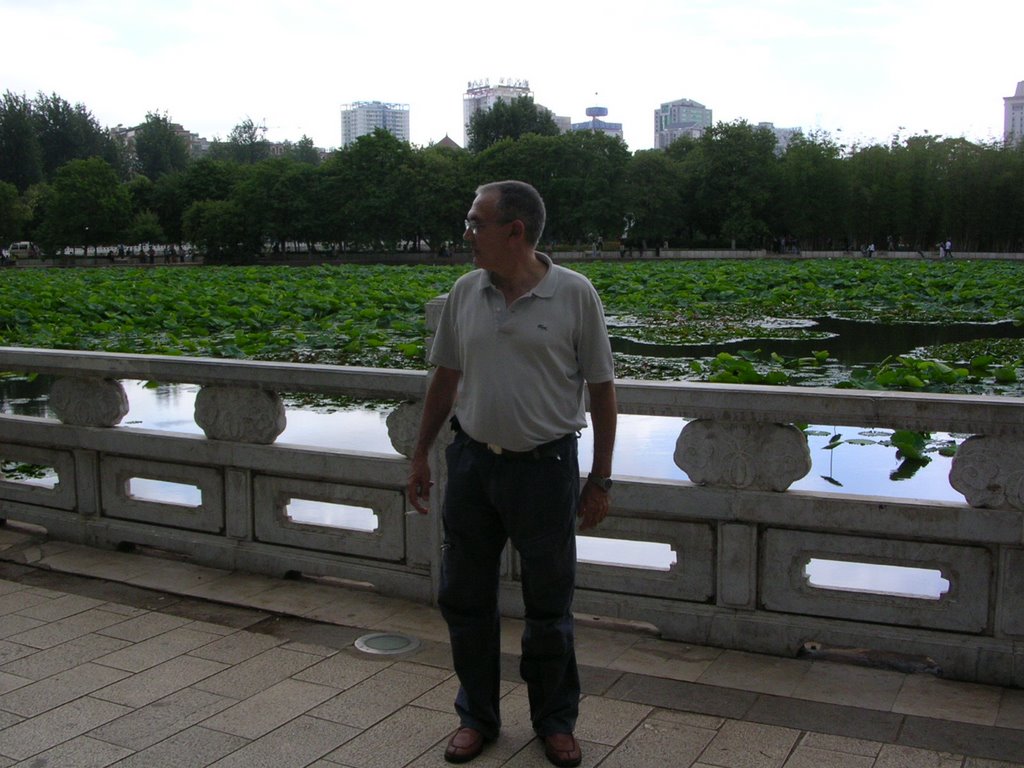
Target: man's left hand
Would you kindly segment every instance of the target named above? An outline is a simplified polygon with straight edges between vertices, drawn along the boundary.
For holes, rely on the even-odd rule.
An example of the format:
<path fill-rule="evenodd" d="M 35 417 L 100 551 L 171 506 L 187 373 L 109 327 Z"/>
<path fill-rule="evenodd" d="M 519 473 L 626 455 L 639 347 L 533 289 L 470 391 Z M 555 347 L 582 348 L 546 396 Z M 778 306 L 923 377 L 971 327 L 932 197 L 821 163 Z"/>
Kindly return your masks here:
<path fill-rule="evenodd" d="M 582 488 L 577 513 L 581 521 L 579 528 L 581 531 L 596 527 L 604 520 L 608 513 L 609 505 L 608 492 L 602 490 L 589 482 L 585 482 Z"/>

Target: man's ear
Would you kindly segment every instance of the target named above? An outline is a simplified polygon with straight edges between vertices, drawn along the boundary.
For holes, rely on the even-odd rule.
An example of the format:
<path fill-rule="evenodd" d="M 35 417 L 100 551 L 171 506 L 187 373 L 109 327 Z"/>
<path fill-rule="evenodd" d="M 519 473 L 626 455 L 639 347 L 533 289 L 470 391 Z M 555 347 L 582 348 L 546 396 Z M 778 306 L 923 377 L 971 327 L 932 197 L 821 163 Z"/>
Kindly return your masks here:
<path fill-rule="evenodd" d="M 512 222 L 512 227 L 510 231 L 510 236 L 518 238 L 524 237 L 525 229 L 523 222 L 517 219 Z"/>

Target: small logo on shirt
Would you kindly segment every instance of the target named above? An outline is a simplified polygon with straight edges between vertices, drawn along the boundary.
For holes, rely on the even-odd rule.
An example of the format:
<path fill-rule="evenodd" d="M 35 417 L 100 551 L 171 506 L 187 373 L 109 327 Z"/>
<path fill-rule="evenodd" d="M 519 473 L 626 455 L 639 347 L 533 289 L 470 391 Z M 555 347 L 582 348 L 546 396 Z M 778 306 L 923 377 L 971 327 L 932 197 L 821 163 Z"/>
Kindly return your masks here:
<path fill-rule="evenodd" d="M 546 325 L 542 323 L 537 325 L 537 326 L 540 330 L 547 331 L 548 329 Z"/>

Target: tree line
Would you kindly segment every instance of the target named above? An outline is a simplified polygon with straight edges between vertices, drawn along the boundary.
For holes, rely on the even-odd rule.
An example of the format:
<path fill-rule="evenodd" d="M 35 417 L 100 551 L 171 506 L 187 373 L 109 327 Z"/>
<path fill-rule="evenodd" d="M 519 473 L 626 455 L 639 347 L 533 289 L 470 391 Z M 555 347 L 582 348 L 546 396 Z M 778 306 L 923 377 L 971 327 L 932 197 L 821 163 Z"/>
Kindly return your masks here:
<path fill-rule="evenodd" d="M 464 216 L 477 185 L 497 178 L 521 178 L 535 185 L 545 197 L 549 216 L 543 245 L 622 242 L 630 247 L 767 248 L 841 249 L 875 243 L 878 249 L 930 250 L 936 242 L 952 239 L 958 251 L 1024 251 L 1024 148 L 933 136 L 894 137 L 889 145 L 843 146 L 826 133 L 797 134 L 781 151 L 772 132 L 741 121 L 717 124 L 696 139 L 683 138 L 665 150 L 630 151 L 621 140 L 590 132 L 557 133 L 528 98 L 472 119 L 469 151 L 438 145 L 415 147 L 381 130 L 329 155 L 323 162 L 307 136 L 273 157 L 263 129 L 246 119 L 201 159 L 193 159 L 165 115 L 153 113 L 136 129 L 133 147 L 119 146 L 82 105 L 72 107 L 55 95 L 29 100 L 6 93 L 0 111 L 0 240 L 32 239 L 47 249 L 127 243 L 192 243 L 214 260 L 244 260 L 287 242 L 325 244 L 349 250 L 439 249 L 462 240 Z"/>

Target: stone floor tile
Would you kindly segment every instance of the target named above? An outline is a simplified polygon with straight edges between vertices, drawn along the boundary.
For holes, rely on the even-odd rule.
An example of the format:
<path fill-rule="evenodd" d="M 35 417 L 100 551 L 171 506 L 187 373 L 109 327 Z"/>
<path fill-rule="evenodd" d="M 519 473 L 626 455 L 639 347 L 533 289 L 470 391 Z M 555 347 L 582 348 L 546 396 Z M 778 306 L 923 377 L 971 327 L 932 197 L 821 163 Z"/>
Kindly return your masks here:
<path fill-rule="evenodd" d="M 339 589 L 337 598 L 310 609 L 303 614 L 307 619 L 367 629 L 384 626 L 390 616 L 398 610 L 392 600 L 367 592 Z M 266 604 L 269 609 L 270 604 Z"/>
<path fill-rule="evenodd" d="M 442 765 L 443 744 L 454 730 L 453 718 L 431 710 L 409 707 L 400 710 L 326 755 L 326 759 L 354 768 L 388 768 L 392 766 L 404 766 L 430 750 L 441 749 L 435 759 Z"/>
<path fill-rule="evenodd" d="M 648 638 L 641 634 L 616 631 L 598 626 L 591 622 L 577 620 L 575 627 L 575 645 L 578 663 L 582 665 L 609 666 L 625 652 L 639 642 Z"/>
<path fill-rule="evenodd" d="M 622 678 L 610 688 L 606 695 L 613 698 L 664 708 L 694 712 L 721 717 L 742 718 L 758 700 L 758 694 L 737 689 L 725 688 L 635 674 L 624 674 Z"/>
<path fill-rule="evenodd" d="M 723 652 L 719 649 L 690 645 L 682 643 L 668 643 L 659 640 L 643 638 L 638 640 L 612 661 L 609 666 L 614 669 L 691 682 L 698 680 L 719 657 Z"/>
<path fill-rule="evenodd" d="M 128 673 L 93 663 L 86 663 L 0 696 L 0 709 L 11 712 L 23 717 L 30 718 L 93 692 L 126 677 Z"/>
<path fill-rule="evenodd" d="M 934 751 L 904 746 L 885 744 L 882 748 L 873 768 L 961 768 L 964 759 L 962 755 Z"/>
<path fill-rule="evenodd" d="M 546 759 L 542 742 L 538 739 L 534 738 L 503 764 L 504 768 L 550 768 L 551 763 Z M 599 765 L 604 766 L 614 764 L 608 762 L 608 756 L 612 750 L 606 745 L 580 741 L 582 755 L 581 768 L 590 768 Z M 673 768 L 685 768 L 686 763 L 673 764 Z M 660 765 L 665 766 L 664 762 Z"/>
<path fill-rule="evenodd" d="M 725 722 L 725 718 L 689 712 L 684 712 L 666 709 L 656 708 L 651 711 L 648 719 L 679 725 L 683 725 L 710 730 L 719 730 Z"/>
<path fill-rule="evenodd" d="M 207 766 L 225 756 L 234 753 L 249 743 L 243 738 L 203 728 L 199 726 L 194 726 L 174 734 L 168 738 L 130 756 L 117 764 L 117 768 L 196 768 L 196 766 Z"/>
<path fill-rule="evenodd" d="M 992 760 L 981 758 L 967 757 L 964 762 L 963 768 L 1019 768 L 1024 765 L 1024 755 L 1021 762 L 1012 762 Z"/>
<path fill-rule="evenodd" d="M 272 616 L 250 627 L 251 631 L 270 635 L 284 642 L 293 643 L 301 643 L 340 650 L 351 649 L 358 638 L 367 633 L 365 628 L 350 627 L 298 617 L 286 616 Z M 317 655 L 323 655 L 318 649 Z"/>
<path fill-rule="evenodd" d="M 237 700 L 191 688 L 186 688 L 148 705 L 124 715 L 91 731 L 89 735 L 102 740 L 123 746 L 136 751 L 146 749 L 180 732 L 197 725 L 210 717 L 237 703 Z"/>
<path fill-rule="evenodd" d="M 249 739 L 256 739 L 321 704 L 338 693 L 336 689 L 311 683 L 287 679 L 265 689 L 233 706 L 226 709 L 203 722 L 205 727 L 233 734 Z"/>
<path fill-rule="evenodd" d="M 3 730 L 0 742 L 0 754 L 20 760 L 36 755 L 64 742 L 83 734 L 129 712 L 129 708 L 84 696 L 35 717 L 26 719 Z"/>
<path fill-rule="evenodd" d="M 229 604 L 245 603 L 251 596 L 268 590 L 280 584 L 280 580 L 272 577 L 240 572 L 226 572 L 220 578 L 212 579 L 193 588 L 190 593 L 194 597 L 217 601 Z"/>
<path fill-rule="evenodd" d="M 698 682 L 704 684 L 729 687 L 784 696 L 791 696 L 796 688 L 802 683 L 810 668 L 810 662 L 730 650 L 721 653 L 698 678 Z"/>
<path fill-rule="evenodd" d="M 42 679 L 116 651 L 127 646 L 128 642 L 94 633 L 90 633 L 45 650 L 41 650 L 4 665 L 0 670 L 36 680 Z"/>
<path fill-rule="evenodd" d="M 681 767 L 690 766 L 705 750 L 718 733 L 714 730 L 699 728 L 679 723 L 648 719 L 632 732 L 623 742 L 613 749 L 601 763 L 602 768 L 665 768 L 666 756 L 671 755 L 671 765 Z M 585 755 L 593 751 L 588 749 Z"/>
<path fill-rule="evenodd" d="M 809 747 L 801 746 L 796 748 L 784 764 L 785 768 L 872 768 L 875 762 L 873 757 L 858 755 L 842 752 L 838 752 Z"/>
<path fill-rule="evenodd" d="M 136 708 L 140 708 L 182 689 L 207 678 L 225 669 L 226 664 L 188 656 L 179 656 L 96 691 L 92 694 L 97 698 Z"/>
<path fill-rule="evenodd" d="M 839 752 L 876 758 L 882 746 L 881 742 L 812 732 L 807 732 L 801 741 L 801 746 L 827 751 Z"/>
<path fill-rule="evenodd" d="M 265 610 L 308 617 L 321 614 L 326 608 L 335 604 L 340 598 L 339 592 L 348 593 L 344 589 L 318 584 L 313 584 L 301 581 L 287 582 L 278 581 L 277 585 L 268 590 L 253 595 L 247 601 L 251 606 Z"/>
<path fill-rule="evenodd" d="M 852 707 L 762 694 L 746 714 L 743 719 L 768 725 L 784 726 L 801 730 L 814 731 L 861 739 L 876 739 L 880 741 L 895 741 L 904 722 L 904 717 L 894 713 L 877 710 Z"/>
<path fill-rule="evenodd" d="M 238 699 L 245 699 L 320 662 L 320 657 L 314 655 L 285 650 L 278 648 L 273 648 L 195 684 L 200 689 Z"/>
<path fill-rule="evenodd" d="M 421 606 L 411 605 L 390 615 L 387 619 L 384 631 L 395 631 L 411 635 L 421 639 L 431 640 L 437 642 L 447 642 L 449 638 L 447 625 L 437 609 L 429 606 Z"/>
<path fill-rule="evenodd" d="M 1024 689 L 1004 689 L 997 716 L 996 725 L 1005 728 L 1024 729 Z"/>
<path fill-rule="evenodd" d="M 437 682 L 428 678 L 392 668 L 386 668 L 375 675 L 347 689 L 329 701 L 310 711 L 311 715 L 359 728 L 368 728 L 387 717 L 435 686 Z"/>
<path fill-rule="evenodd" d="M 135 643 L 145 640 L 183 626 L 189 623 L 189 620 L 158 612 L 148 612 L 124 620 L 119 623 L 98 631 L 101 634 Z"/>
<path fill-rule="evenodd" d="M 834 662 L 815 661 L 810 663 L 808 670 L 792 693 L 793 697 L 810 700 L 889 711 L 898 696 L 906 675 L 897 672 Z"/>
<path fill-rule="evenodd" d="M 150 558 L 122 553 L 117 556 L 105 551 L 82 546 L 51 554 L 44 557 L 39 564 L 60 572 L 83 575 L 115 581 L 127 582 L 144 573 L 150 566 Z"/>
<path fill-rule="evenodd" d="M 942 752 L 967 755 L 995 760 L 1017 761 L 1024 755 L 1024 730 L 980 726 L 974 723 L 906 716 L 902 730 L 894 742 L 902 745 Z"/>
<path fill-rule="evenodd" d="M 126 580 L 133 585 L 178 594 L 190 595 L 197 587 L 223 577 L 226 571 L 195 564 L 161 560 L 150 558 L 150 567 Z"/>
<path fill-rule="evenodd" d="M 12 674 L 0 671 L 0 700 L 3 695 L 29 685 L 33 683 L 33 679 L 22 677 Z"/>
<path fill-rule="evenodd" d="M 349 649 L 314 664 L 292 675 L 293 679 L 330 686 L 339 690 L 344 690 L 376 674 L 385 668 L 393 665 L 393 660 L 385 656 L 372 657 Z"/>
<path fill-rule="evenodd" d="M 23 588 L 21 589 L 0 593 L 0 617 L 21 611 L 26 611 L 38 605 L 51 602 L 53 598 L 49 598 L 44 595 Z"/>
<path fill-rule="evenodd" d="M 193 621 L 197 628 L 210 627 L 203 630 L 225 635 L 238 630 L 252 627 L 268 619 L 272 615 L 265 611 L 243 605 L 229 605 L 196 598 L 189 596 L 183 596 L 165 609 L 166 613 Z"/>
<path fill-rule="evenodd" d="M 185 626 L 158 635 L 97 659 L 96 662 L 132 672 L 138 672 L 156 666 L 177 656 L 185 654 L 218 639 L 216 635 L 195 631 Z"/>
<path fill-rule="evenodd" d="M 700 756 L 700 761 L 727 768 L 777 768 L 783 765 L 793 749 L 800 735 L 799 731 L 789 728 L 730 720 L 723 725 Z"/>
<path fill-rule="evenodd" d="M 614 746 L 624 739 L 653 711 L 653 707 L 596 696 L 584 696 L 580 703 L 576 736 L 582 740 Z"/>
<path fill-rule="evenodd" d="M 36 603 L 19 610 L 18 614 L 48 622 L 62 619 L 102 605 L 104 601 L 97 600 L 92 598 L 69 594 L 54 599 Z"/>
<path fill-rule="evenodd" d="M 302 768 L 318 758 L 357 737 L 360 730 L 344 725 L 302 715 L 243 747 L 237 751 L 212 764 L 211 768 Z"/>
<path fill-rule="evenodd" d="M 425 677 L 435 683 L 439 683 L 449 678 L 453 673 L 449 670 L 436 667 L 429 665 L 418 664 L 413 662 L 400 659 L 394 663 L 393 667 L 395 670 Z"/>
<path fill-rule="evenodd" d="M 933 718 L 975 723 L 983 725 L 994 725 L 998 716 L 1002 689 L 992 686 L 946 680 L 929 675 L 908 675 L 892 707 L 893 712 Z"/>
<path fill-rule="evenodd" d="M 12 661 L 31 655 L 37 652 L 37 648 L 3 640 L 0 640 L 0 667 L 4 667 Z"/>
<path fill-rule="evenodd" d="M 208 644 L 191 652 L 191 655 L 228 664 L 236 664 L 258 655 L 274 647 L 281 645 L 284 642 L 268 634 L 245 631 L 238 631 Z"/>
<path fill-rule="evenodd" d="M 40 649 L 50 648 L 125 620 L 123 616 L 98 608 L 88 610 L 60 620 L 47 623 L 24 632 L 9 636 L 8 640 Z"/>
<path fill-rule="evenodd" d="M 48 749 L 17 765 L 32 768 L 36 766 L 58 766 L 62 768 L 103 768 L 131 755 L 132 750 L 85 736 L 80 736 Z"/>
<path fill-rule="evenodd" d="M 47 623 L 42 621 L 14 613 L 0 616 L 0 640 L 18 634 L 37 628 Z"/>

